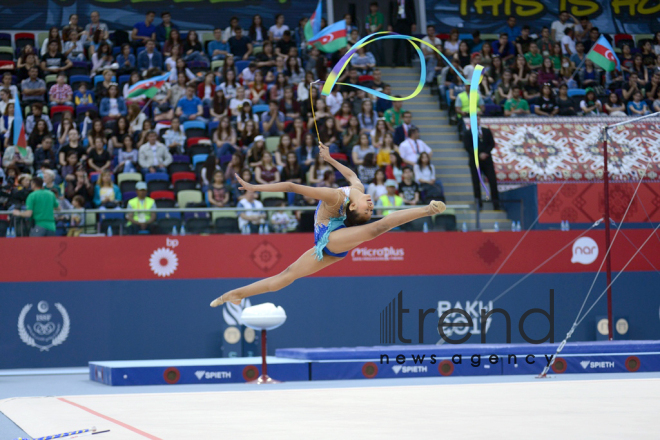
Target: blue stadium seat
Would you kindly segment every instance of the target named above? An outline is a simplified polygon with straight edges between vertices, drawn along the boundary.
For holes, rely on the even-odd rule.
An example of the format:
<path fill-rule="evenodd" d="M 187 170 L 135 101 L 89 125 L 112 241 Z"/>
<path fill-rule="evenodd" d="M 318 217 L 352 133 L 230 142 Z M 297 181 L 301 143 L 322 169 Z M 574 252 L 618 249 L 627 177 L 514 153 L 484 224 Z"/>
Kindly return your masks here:
<path fill-rule="evenodd" d="M 183 127 L 184 131 L 189 129 L 192 128 L 206 129 L 206 125 L 204 122 L 200 121 L 186 121 L 183 123 Z"/>
<path fill-rule="evenodd" d="M 190 164 L 190 157 L 186 155 L 173 155 L 173 163 L 181 163 Z"/>
<path fill-rule="evenodd" d="M 569 89 L 567 90 L 567 94 L 569 97 L 578 96 L 582 96 L 586 95 L 586 90 L 584 89 Z"/>
<path fill-rule="evenodd" d="M 253 106 L 253 113 L 257 114 L 261 113 L 266 112 L 269 110 L 269 106 L 265 104 L 258 104 Z"/>
<path fill-rule="evenodd" d="M 164 181 L 169 182 L 169 177 L 167 173 L 159 172 L 155 173 L 147 173 L 145 176 L 145 180 L 146 182 L 155 181 Z"/>
<path fill-rule="evenodd" d="M 80 83 L 86 83 L 87 87 L 87 89 L 90 89 L 92 85 L 91 79 L 86 75 L 72 75 L 69 79 L 69 83 L 74 92 L 78 89 Z"/>
<path fill-rule="evenodd" d="M 98 83 L 103 81 L 103 75 L 96 75 L 94 78 L 94 87 L 96 87 Z M 113 76 L 112 78 L 112 82 L 116 82 L 116 76 Z"/>
<path fill-rule="evenodd" d="M 207 160 L 208 156 L 208 154 L 197 154 L 192 157 L 193 167 L 193 168 L 197 166 L 197 164 L 203 162 Z"/>
<path fill-rule="evenodd" d="M 248 60 L 240 60 L 235 62 L 236 72 L 239 74 L 249 65 L 250 61 Z"/>

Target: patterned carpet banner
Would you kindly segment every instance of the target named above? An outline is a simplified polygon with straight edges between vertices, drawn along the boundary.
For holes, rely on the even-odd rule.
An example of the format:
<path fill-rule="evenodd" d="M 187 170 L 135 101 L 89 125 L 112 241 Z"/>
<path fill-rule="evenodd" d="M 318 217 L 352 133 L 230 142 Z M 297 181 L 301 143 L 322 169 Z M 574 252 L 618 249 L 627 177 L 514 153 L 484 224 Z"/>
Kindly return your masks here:
<path fill-rule="evenodd" d="M 496 146 L 493 152 L 493 159 L 499 183 L 549 182 L 560 181 L 587 182 L 603 179 L 603 126 L 623 121 L 630 118 L 601 117 L 591 118 L 573 118 L 482 118 L 481 123 L 492 130 Z M 647 170 L 645 180 L 660 181 L 660 118 L 654 118 L 609 129 L 608 151 L 610 156 L 609 171 L 611 180 L 639 180 Z"/>

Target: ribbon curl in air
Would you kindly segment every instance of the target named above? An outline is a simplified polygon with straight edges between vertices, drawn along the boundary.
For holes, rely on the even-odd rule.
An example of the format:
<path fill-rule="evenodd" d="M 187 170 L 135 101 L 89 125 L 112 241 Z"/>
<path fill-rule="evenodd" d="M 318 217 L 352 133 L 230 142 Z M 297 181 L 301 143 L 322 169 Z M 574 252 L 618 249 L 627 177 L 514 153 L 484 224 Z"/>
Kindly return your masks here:
<path fill-rule="evenodd" d="M 453 69 L 457 76 L 467 86 L 472 86 L 469 95 L 469 110 L 474 159 L 480 182 L 487 194 L 489 192 L 483 181 L 479 165 L 478 146 L 478 134 L 477 117 L 479 96 L 478 89 L 483 69 L 481 65 L 476 65 L 470 82 L 465 78 L 459 70 L 455 68 L 445 55 L 432 44 L 416 37 L 389 32 L 379 32 L 366 36 L 356 43 L 351 48 L 332 69 L 325 82 L 318 80 L 313 83 L 324 83 L 321 94 L 325 96 L 329 95 L 335 85 L 344 85 L 361 90 L 376 97 L 391 101 L 404 101 L 416 97 L 423 89 L 426 79 L 426 64 L 424 55 L 417 43 L 425 45 L 442 57 L 449 67 Z M 399 39 L 408 41 L 415 49 L 420 58 L 421 73 L 419 83 L 414 91 L 408 96 L 399 98 L 359 85 L 337 82 L 357 50 L 375 41 L 384 39 Z M 310 90 L 310 98 L 311 108 L 317 135 L 319 134 L 315 116 L 312 95 Z"/>

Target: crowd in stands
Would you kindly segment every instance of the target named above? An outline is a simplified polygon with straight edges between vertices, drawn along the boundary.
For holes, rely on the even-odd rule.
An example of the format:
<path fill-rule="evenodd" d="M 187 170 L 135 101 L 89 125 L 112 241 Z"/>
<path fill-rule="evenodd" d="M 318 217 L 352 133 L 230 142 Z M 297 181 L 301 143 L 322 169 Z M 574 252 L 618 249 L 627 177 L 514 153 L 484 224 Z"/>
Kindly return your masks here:
<path fill-rule="evenodd" d="M 328 97 L 322 97 L 316 80 L 324 81 L 330 70 L 360 37 L 390 26 L 402 33 L 414 32 L 413 11 L 399 11 L 406 18 L 387 24 L 374 2 L 363 26 L 356 26 L 347 13 L 348 46 L 330 54 L 306 46 L 303 29 L 307 19 L 303 17 L 292 30 L 281 13 L 273 23 L 264 23 L 258 14 L 247 27 L 233 16 L 226 27 L 203 33 L 178 28 L 169 12 L 150 12 L 128 32 L 108 28 L 97 10 L 81 22 L 75 13 L 64 28 L 52 27 L 42 42 L 24 32 L 5 45 L 0 34 L 0 68 L 0 147 L 2 155 L 0 210 L 23 206 L 30 189 L 30 176 L 42 176 L 44 188 L 54 191 L 62 208 L 173 207 L 259 207 L 259 200 L 239 189 L 234 174 L 256 183 L 287 181 L 311 185 L 338 187 L 342 178 L 318 156 L 318 141 L 327 144 L 334 158 L 354 168 L 372 196 L 381 206 L 424 203 L 426 199 L 444 197 L 431 160 L 433 154 L 401 103 L 376 98 L 350 86 L 337 86 Z M 425 39 L 443 53 L 455 69 L 469 78 L 478 63 L 486 68 L 480 86 L 480 109 L 487 114 L 513 116 L 598 115 L 638 115 L 660 110 L 660 33 L 635 45 L 633 38 L 615 41 L 622 69 L 604 74 L 585 55 L 601 34 L 585 17 L 578 21 L 563 11 L 551 29 L 520 28 L 512 16 L 497 41 L 481 40 L 478 30 L 467 39 L 455 29 L 445 36 L 429 25 Z M 424 47 L 429 85 L 460 119 L 467 112 L 467 93 L 456 72 L 432 51 Z M 383 82 L 377 66 L 385 62 L 382 43 L 358 50 L 339 82 L 365 86 L 391 95 L 391 86 Z M 134 83 L 169 73 L 164 85 L 152 99 L 130 93 Z M 14 117 L 18 102 L 25 113 L 26 150 L 14 145 Z M 158 229 L 155 215 L 121 217 L 133 231 Z M 313 205 L 312 200 L 283 195 L 270 205 Z M 257 211 L 240 215 L 239 226 L 262 224 L 264 217 Z M 395 63 L 410 63 L 408 45 L 398 45 Z M 288 228 L 307 222 L 299 212 L 294 220 L 276 216 Z M 70 225 L 79 225 L 82 219 L 68 218 Z M 394 185 L 397 198 L 390 194 Z"/>

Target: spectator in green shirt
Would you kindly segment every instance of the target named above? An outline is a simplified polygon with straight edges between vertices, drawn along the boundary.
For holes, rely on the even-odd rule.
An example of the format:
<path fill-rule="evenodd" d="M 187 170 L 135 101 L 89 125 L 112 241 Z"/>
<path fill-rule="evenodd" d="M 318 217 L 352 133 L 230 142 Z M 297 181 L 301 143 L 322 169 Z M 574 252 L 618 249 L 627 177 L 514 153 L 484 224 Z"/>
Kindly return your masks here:
<path fill-rule="evenodd" d="M 365 22 L 366 34 L 372 34 L 378 32 L 384 31 L 384 16 L 379 10 L 378 3 L 374 1 L 370 5 L 370 14 L 367 15 Z M 383 64 L 384 60 L 383 45 L 383 40 L 372 42 L 370 50 L 374 55 L 379 64 Z"/>
<path fill-rule="evenodd" d="M 384 112 L 384 118 L 389 127 L 388 127 L 391 132 L 393 132 L 395 127 L 401 125 L 401 120 L 403 115 L 405 111 L 402 107 L 404 102 L 400 101 L 394 101 L 392 107 Z M 400 95 L 395 95 L 396 98 L 400 98 Z"/>
<path fill-rule="evenodd" d="M 512 98 L 507 100 L 504 106 L 505 116 L 514 117 L 521 117 L 528 116 L 530 113 L 528 102 L 525 99 L 521 98 L 521 90 L 519 86 L 514 86 L 512 90 Z"/>
<path fill-rule="evenodd" d="M 43 187 L 43 179 L 39 177 L 34 177 L 31 182 L 31 187 L 33 191 L 27 198 L 26 203 L 27 210 L 23 211 L 15 209 L 12 214 L 18 217 L 33 218 L 34 224 L 30 232 L 31 237 L 56 236 L 56 228 L 54 216 L 54 210 L 59 208 L 59 203 L 53 192 Z"/>
<path fill-rule="evenodd" d="M 530 51 L 524 54 L 524 56 L 530 69 L 537 70 L 541 68 L 543 61 L 543 56 L 540 52 L 537 44 L 533 42 L 530 45 Z"/>

